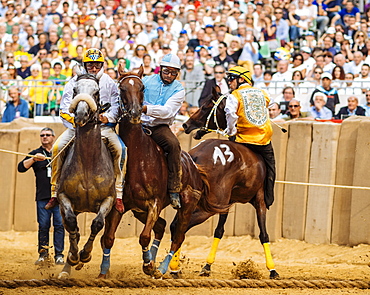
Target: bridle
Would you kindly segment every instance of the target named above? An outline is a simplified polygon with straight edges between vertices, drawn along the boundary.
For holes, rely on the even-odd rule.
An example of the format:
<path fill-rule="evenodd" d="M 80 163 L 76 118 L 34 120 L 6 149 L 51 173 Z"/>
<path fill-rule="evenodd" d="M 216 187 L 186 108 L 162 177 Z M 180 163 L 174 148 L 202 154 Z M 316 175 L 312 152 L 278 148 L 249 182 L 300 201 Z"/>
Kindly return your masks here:
<path fill-rule="evenodd" d="M 200 130 L 202 131 L 211 132 L 215 132 L 215 133 L 224 135 L 224 130 L 220 128 L 217 119 L 217 109 L 223 99 L 227 97 L 227 94 L 222 94 L 217 100 L 217 101 L 212 100 L 213 104 L 214 104 L 208 116 L 206 121 L 205 126 L 201 127 Z M 218 129 L 212 129 L 208 128 L 208 126 L 212 116 L 217 128 Z"/>
<path fill-rule="evenodd" d="M 134 75 L 129 75 L 122 77 L 117 83 L 119 91 L 120 91 L 120 107 L 122 112 L 121 119 L 129 116 L 129 113 L 125 107 L 122 101 L 121 94 L 121 88 L 120 86 L 122 82 L 123 81 L 128 78 L 134 78 L 138 79 L 143 85 L 142 79 L 138 76 Z M 142 92 L 144 91 L 145 87 L 143 87 Z"/>

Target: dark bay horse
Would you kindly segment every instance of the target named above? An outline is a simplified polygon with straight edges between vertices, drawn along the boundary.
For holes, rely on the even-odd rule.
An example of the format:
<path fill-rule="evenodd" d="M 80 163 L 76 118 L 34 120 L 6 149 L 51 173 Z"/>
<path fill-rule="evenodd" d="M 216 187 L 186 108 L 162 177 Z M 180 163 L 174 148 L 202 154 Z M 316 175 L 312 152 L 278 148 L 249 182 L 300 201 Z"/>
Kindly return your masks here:
<path fill-rule="evenodd" d="M 67 154 L 62 169 L 57 194 L 64 225 L 69 234 L 70 249 L 68 253 L 67 262 L 58 278 L 65 278 L 70 275 L 71 267 L 77 265 L 76 269 L 80 269 L 83 265 L 91 260 L 91 254 L 95 237 L 104 225 L 104 220 L 111 209 L 116 195 L 115 188 L 115 178 L 112 157 L 101 137 L 100 123 L 98 119 L 98 114 L 100 109 L 99 98 L 99 79 L 104 72 L 99 72 L 96 77 L 88 74 L 82 74 L 80 69 L 77 70 L 78 77 L 74 91 L 74 98 L 70 106 L 70 112 L 74 114 L 75 130 L 75 139 Z M 78 253 L 78 244 L 80 237 L 76 216 L 83 212 L 93 212 L 98 214 L 92 223 L 90 236 L 83 249 Z"/>
<path fill-rule="evenodd" d="M 144 131 L 141 122 L 141 118 L 144 96 L 144 86 L 142 80 L 143 68 L 141 67 L 138 73 L 126 73 L 119 67 L 119 87 L 123 108 L 125 115 L 119 124 L 119 134 L 127 147 L 128 155 L 123 199 L 125 212 L 132 210 L 134 216 L 145 225 L 140 235 L 139 240 L 143 253 L 143 269 L 146 274 L 157 277 L 163 276 L 166 272 L 173 255 L 180 247 L 184 239 L 189 220 L 202 194 L 206 192 L 208 187 L 205 177 L 187 153 L 183 152 L 181 156 L 182 175 L 181 208 L 177 213 L 179 222 L 173 232 L 171 248 L 169 253 L 157 269 L 154 264 L 160 242 L 164 234 L 166 221 L 159 216 L 161 211 L 170 204 L 170 199 L 167 190 L 167 184 L 168 172 L 165 154 L 150 137 Z M 107 258 L 114 241 L 114 234 L 123 215 L 112 209 L 106 220 L 110 227 L 106 227 L 101 241 L 104 252 Z M 105 278 L 109 267 L 109 261 L 103 261 L 99 277 Z M 151 239 L 151 230 L 154 230 L 155 238 L 149 251 L 148 247 Z"/>
<path fill-rule="evenodd" d="M 201 198 L 200 203 L 205 200 L 214 207 L 227 208 L 234 203 L 251 203 L 254 207 L 256 211 L 258 224 L 260 231 L 259 237 L 265 251 L 266 261 L 266 265 L 270 272 L 270 278 L 275 278 L 279 276 L 275 270 L 269 247 L 269 237 L 266 230 L 266 205 L 264 197 L 264 181 L 266 173 L 265 165 L 263 159 L 246 147 L 241 144 L 226 140 L 210 139 L 201 142 L 189 152 L 194 161 L 206 172 L 210 188 L 207 198 Z M 193 114 L 183 126 L 187 134 L 196 129 L 200 128 L 195 135 L 195 138 L 199 139 L 205 134 L 212 130 L 219 132 L 226 128 L 226 118 L 224 110 L 226 102 L 226 97 L 219 94 L 220 90 L 217 86 L 213 91 L 213 93 L 204 103 L 197 112 Z M 205 267 L 201 272 L 208 275 L 211 269 L 211 265 L 214 261 L 218 243 L 222 237 L 227 216 L 227 214 L 220 214 L 219 222 L 215 232 L 213 245 Z M 214 210 L 203 210 L 199 208 L 192 215 L 188 229 L 203 222 L 218 212 Z M 170 267 L 177 268 L 174 260 Z M 176 218 L 170 228 L 176 225 Z"/>

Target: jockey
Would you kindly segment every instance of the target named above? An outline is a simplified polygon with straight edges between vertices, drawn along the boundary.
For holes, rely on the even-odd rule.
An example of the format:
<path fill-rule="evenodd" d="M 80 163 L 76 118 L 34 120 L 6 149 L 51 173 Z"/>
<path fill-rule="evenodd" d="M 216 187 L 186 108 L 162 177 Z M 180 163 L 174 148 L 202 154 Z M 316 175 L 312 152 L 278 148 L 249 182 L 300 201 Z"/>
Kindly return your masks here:
<path fill-rule="evenodd" d="M 185 95 L 185 91 L 181 83 L 176 80 L 181 67 L 180 59 L 175 54 L 166 54 L 160 63 L 160 73 L 153 75 L 144 77 L 143 82 L 145 86 L 142 122 L 143 126 L 150 131 L 152 139 L 162 148 L 167 155 L 168 171 L 168 179 L 167 188 L 170 195 L 171 205 L 176 209 L 181 208 L 179 193 L 181 189 L 181 149 L 180 144 L 177 138 L 168 127 L 173 123 L 175 116 L 178 112 L 184 100 Z"/>
<path fill-rule="evenodd" d="M 101 128 L 101 135 L 109 141 L 107 145 L 113 156 L 114 166 L 116 178 L 116 199 L 115 208 L 122 214 L 124 210 L 122 200 L 123 186 L 124 180 L 126 152 L 126 148 L 123 142 L 115 132 L 114 128 L 117 122 L 119 115 L 119 92 L 116 83 L 104 72 L 99 81 L 100 93 L 100 104 L 111 103 L 110 107 L 105 113 L 99 114 L 99 119 L 102 123 Z M 76 84 L 77 74 L 66 85 L 62 97 L 60 108 L 60 115 L 64 125 L 68 128 L 65 132 L 59 136 L 53 147 L 52 152 L 54 158 L 72 138 L 75 134 L 74 123 L 74 115 L 69 112 L 69 108 L 73 97 L 73 90 Z M 100 50 L 92 48 L 86 51 L 83 57 L 83 65 L 87 73 L 95 75 L 102 69 L 104 62 L 104 58 Z M 48 209 L 53 207 L 57 202 L 56 196 L 57 188 L 64 156 L 59 156 L 56 160 L 52 162 L 52 176 L 51 180 L 52 190 L 52 198 L 45 207 Z"/>
<path fill-rule="evenodd" d="M 272 129 L 268 113 L 268 108 L 270 101 L 270 97 L 264 90 L 253 88 L 254 82 L 249 71 L 243 67 L 236 66 L 229 69 L 227 73 L 227 81 L 232 92 L 229 95 L 226 102 L 225 110 L 227 121 L 227 128 L 224 132 L 230 136 L 236 136 L 236 142 L 240 143 L 246 146 L 254 152 L 262 156 L 265 162 L 266 166 L 265 193 L 265 200 L 267 209 L 272 204 L 274 199 L 275 167 L 275 160 L 273 148 L 271 143 Z"/>

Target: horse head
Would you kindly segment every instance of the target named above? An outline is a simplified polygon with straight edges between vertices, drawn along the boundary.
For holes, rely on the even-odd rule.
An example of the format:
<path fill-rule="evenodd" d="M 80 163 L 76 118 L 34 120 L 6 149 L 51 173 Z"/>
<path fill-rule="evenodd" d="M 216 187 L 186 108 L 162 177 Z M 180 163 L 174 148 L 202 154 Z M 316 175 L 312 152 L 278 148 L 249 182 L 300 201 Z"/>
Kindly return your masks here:
<path fill-rule="evenodd" d="M 195 129 L 199 129 L 194 136 L 194 139 L 200 139 L 206 134 L 212 131 L 219 131 L 223 130 L 227 127 L 226 118 L 224 111 L 226 103 L 226 96 L 222 95 L 220 88 L 216 85 L 212 90 L 212 94 L 209 95 L 205 100 L 203 104 L 183 125 L 186 134 L 188 134 Z"/>
<path fill-rule="evenodd" d="M 100 108 L 99 97 L 99 79 L 103 76 L 104 69 L 102 68 L 96 76 L 89 74 L 83 73 L 82 68 L 78 66 L 76 69 L 77 77 L 76 84 L 73 90 L 73 99 L 69 109 L 70 113 L 74 113 L 75 116 L 74 123 L 81 127 L 85 125 L 89 122 L 93 121 L 97 122 L 98 116 L 98 112 L 96 111 Z"/>
<path fill-rule="evenodd" d="M 130 72 L 126 73 L 121 65 L 119 65 L 118 72 L 120 76 L 118 80 L 118 87 L 120 91 L 120 95 L 125 114 L 127 116 L 131 123 L 136 124 L 141 123 L 141 116 L 144 97 L 144 85 L 141 79 L 143 74 L 143 66 L 140 67 L 138 73 Z"/>

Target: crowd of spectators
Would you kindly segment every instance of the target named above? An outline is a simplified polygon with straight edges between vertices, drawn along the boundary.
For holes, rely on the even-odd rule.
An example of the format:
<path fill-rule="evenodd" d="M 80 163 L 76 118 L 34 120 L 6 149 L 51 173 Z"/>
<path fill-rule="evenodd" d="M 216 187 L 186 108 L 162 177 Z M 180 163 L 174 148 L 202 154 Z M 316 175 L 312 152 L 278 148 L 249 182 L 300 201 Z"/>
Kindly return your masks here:
<path fill-rule="evenodd" d="M 94 47 L 101 49 L 105 57 L 105 70 L 113 79 L 117 79 L 117 69 L 120 64 L 127 71 L 136 70 L 140 65 L 144 65 L 144 75 L 158 73 L 160 60 L 165 54 L 176 53 L 184 65 L 178 78 L 184 82 L 188 107 L 197 106 L 210 92 L 213 86 L 218 85 L 224 94 L 228 91 L 224 73 L 232 66 L 241 65 L 251 71 L 256 86 L 267 90 L 277 103 L 274 107 L 278 120 L 290 119 L 300 117 L 324 119 L 335 117 L 340 119 L 353 114 L 370 116 L 370 78 L 369 74 L 370 56 L 370 3 L 365 3 L 359 8 L 354 0 L 232 0 L 168 0 L 0 0 L 0 110 L 4 123 L 9 116 L 3 116 L 6 106 L 15 110 L 19 102 L 30 104 L 28 116 L 51 114 L 57 114 L 63 86 L 74 75 L 73 66 L 81 62 L 85 50 Z M 348 99 L 347 109 L 335 108 Z M 25 112 L 15 111 L 14 117 L 23 116 Z M 363 111 L 359 111 L 359 102 L 363 102 Z M 17 95 L 11 93 L 18 89 Z M 16 95 L 18 102 L 12 100 Z"/>

